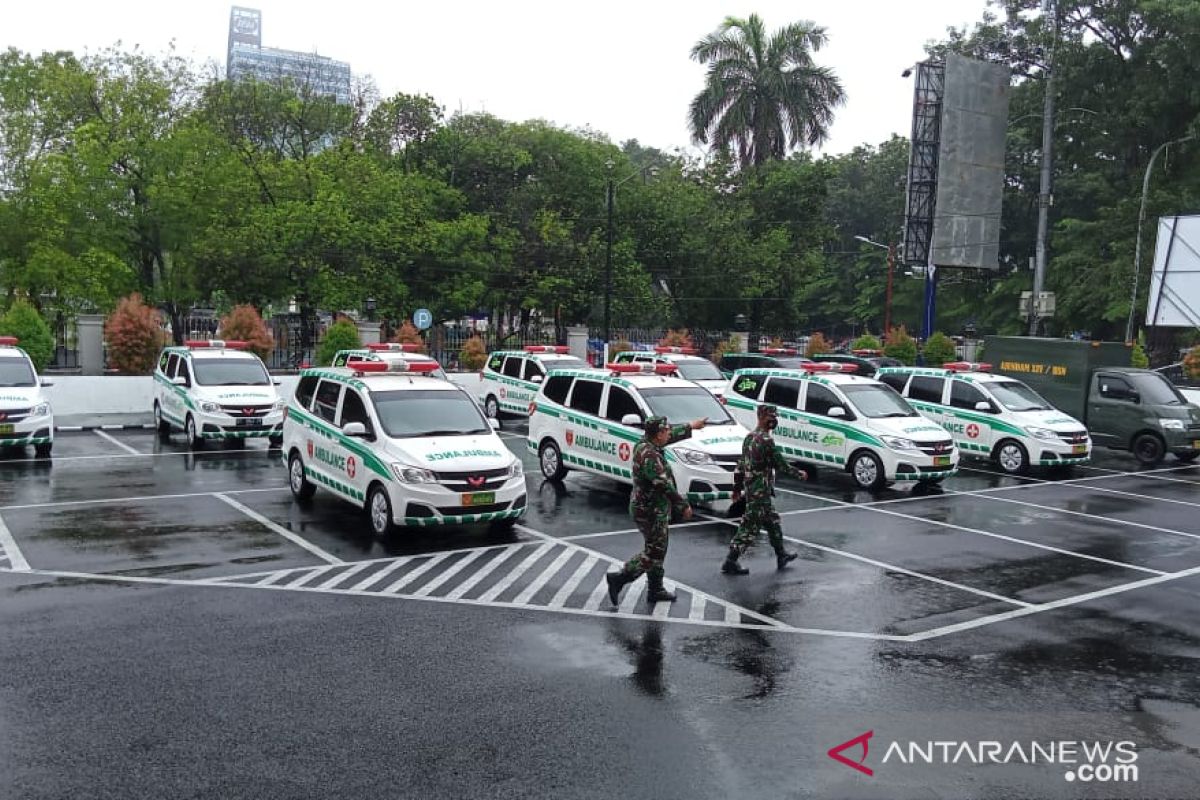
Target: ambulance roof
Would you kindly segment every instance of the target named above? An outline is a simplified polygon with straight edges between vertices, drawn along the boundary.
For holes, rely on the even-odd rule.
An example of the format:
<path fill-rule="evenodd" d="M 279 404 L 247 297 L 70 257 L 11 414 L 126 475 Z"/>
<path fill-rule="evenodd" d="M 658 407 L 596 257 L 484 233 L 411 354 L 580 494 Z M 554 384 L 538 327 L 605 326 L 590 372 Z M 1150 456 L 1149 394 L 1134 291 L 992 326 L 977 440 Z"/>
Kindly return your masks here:
<path fill-rule="evenodd" d="M 677 377 L 652 374 L 645 375 L 629 373 L 615 375 L 605 370 L 588 368 L 590 369 L 563 369 L 553 370 L 548 374 L 548 378 L 558 376 L 581 377 L 602 382 L 609 383 L 636 390 L 640 389 L 662 387 L 675 387 L 698 388 L 695 383 Z"/>
<path fill-rule="evenodd" d="M 700 356 L 692 354 L 674 353 L 660 353 L 648 351 L 623 351 L 612 357 L 617 358 L 624 356 L 632 356 L 649 357 L 661 362 L 668 363 L 695 362 L 704 362 L 709 360 Z"/>
<path fill-rule="evenodd" d="M 820 371 L 822 372 L 809 372 L 805 370 L 774 368 L 746 368 L 735 371 L 731 380 L 735 381 L 742 376 L 771 376 L 810 381 L 826 385 L 844 386 L 863 385 L 882 385 L 880 381 L 851 373 Z"/>
<path fill-rule="evenodd" d="M 953 370 L 942 368 L 918 367 L 902 366 L 900 367 L 883 367 L 877 371 L 876 375 L 897 374 L 909 374 L 932 377 L 954 377 L 969 382 L 977 382 L 981 383 L 1005 381 L 1011 382 L 1018 380 L 1008 376 L 985 371 Z"/>
<path fill-rule="evenodd" d="M 434 377 L 427 373 L 362 373 L 346 368 L 322 367 L 303 370 L 300 377 L 317 377 L 330 379 L 367 392 L 429 390 L 462 391 L 458 386 L 448 381 Z"/>
<path fill-rule="evenodd" d="M 194 358 L 211 359 L 223 359 L 261 360 L 254 353 L 240 349 L 206 348 L 168 347 L 166 351 L 177 353 L 181 355 L 189 355 Z"/>
<path fill-rule="evenodd" d="M 426 362 L 435 360 L 429 355 L 413 352 L 358 349 L 338 350 L 334 357 L 335 359 L 343 355 L 348 358 L 352 356 L 364 360 L 401 360 Z"/>

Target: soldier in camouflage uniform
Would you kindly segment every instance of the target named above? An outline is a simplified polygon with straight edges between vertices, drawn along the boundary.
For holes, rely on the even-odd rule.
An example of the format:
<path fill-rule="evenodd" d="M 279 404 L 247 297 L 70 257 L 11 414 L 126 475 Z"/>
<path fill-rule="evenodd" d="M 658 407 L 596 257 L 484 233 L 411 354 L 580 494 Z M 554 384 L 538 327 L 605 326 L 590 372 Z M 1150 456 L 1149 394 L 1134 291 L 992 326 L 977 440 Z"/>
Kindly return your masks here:
<path fill-rule="evenodd" d="M 645 438 L 635 446 L 632 461 L 633 490 L 630 502 L 630 511 L 645 542 L 644 549 L 625 564 L 622 570 L 606 574 L 609 596 L 614 606 L 618 604 L 622 588 L 646 572 L 648 584 L 647 602 L 674 601 L 676 596 L 664 588 L 664 564 L 668 543 L 668 526 L 673 510 L 680 511 L 685 520 L 691 518 L 691 509 L 687 502 L 678 492 L 663 453 L 663 447 L 689 437 L 692 430 L 703 428 L 707 420 L 700 419 L 684 425 L 671 426 L 666 417 L 656 416 L 647 419 L 644 426 Z"/>
<path fill-rule="evenodd" d="M 780 517 L 773 507 L 774 473 L 778 471 L 800 480 L 807 480 L 807 472 L 791 466 L 776 445 L 771 432 L 778 424 L 777 411 L 774 405 L 765 404 L 758 407 L 757 415 L 758 425 L 745 439 L 735 482 L 735 500 L 744 491 L 746 506 L 744 514 L 730 545 L 727 557 L 722 566 L 723 574 L 746 575 L 750 570 L 738 563 L 739 559 L 754 542 L 760 529 L 766 529 L 777 559 L 777 567 L 781 569 L 798 557 L 797 553 L 787 551 L 784 546 Z"/>

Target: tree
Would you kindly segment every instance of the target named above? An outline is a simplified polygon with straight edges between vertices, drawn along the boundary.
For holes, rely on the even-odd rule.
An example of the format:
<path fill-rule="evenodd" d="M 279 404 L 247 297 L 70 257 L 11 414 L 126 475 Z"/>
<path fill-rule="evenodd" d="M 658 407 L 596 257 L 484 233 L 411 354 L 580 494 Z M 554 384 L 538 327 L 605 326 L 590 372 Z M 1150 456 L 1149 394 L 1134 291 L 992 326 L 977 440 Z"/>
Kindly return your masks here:
<path fill-rule="evenodd" d="M 851 350 L 882 350 L 882 345 L 879 339 L 869 333 L 865 333 L 853 341 L 851 345 Z"/>
<path fill-rule="evenodd" d="M 226 316 L 221 319 L 217 338 L 238 341 L 245 341 L 247 345 L 246 349 L 265 360 L 274 348 L 274 338 L 257 310 L 251 304 L 235 305 Z"/>
<path fill-rule="evenodd" d="M 393 341 L 399 343 L 415 344 L 419 346 L 418 352 L 426 353 L 425 343 L 423 338 L 415 326 L 410 321 L 405 320 L 393 337 Z"/>
<path fill-rule="evenodd" d="M 133 375 L 147 375 L 153 368 L 158 358 L 159 353 L 168 341 L 168 335 L 162 326 L 160 313 L 144 303 L 141 294 L 134 293 L 119 301 L 115 310 L 107 319 L 104 327 L 110 364 L 120 372 Z"/>
<path fill-rule="evenodd" d="M 811 54 L 827 43 L 826 30 L 808 21 L 793 23 L 768 36 L 761 18 L 753 14 L 747 19 L 727 17 L 719 28 L 692 46 L 691 58 L 708 66 L 705 87 L 691 102 L 690 125 L 694 141 L 734 152 L 743 167 L 783 158 L 791 148 L 820 145 L 827 139 L 834 108 L 844 102 L 844 91 L 831 69 L 815 65 Z"/>
<path fill-rule="evenodd" d="M 926 366 L 940 367 L 945 363 L 954 359 L 956 355 L 955 345 L 952 339 L 940 331 L 935 331 L 926 342 L 922 351 L 923 358 Z"/>
<path fill-rule="evenodd" d="M 1137 338 L 1134 342 L 1132 347 L 1130 365 L 1135 368 L 1144 369 L 1149 368 L 1150 361 L 1145 348 L 1145 338 L 1144 331 L 1140 331 Z"/>
<path fill-rule="evenodd" d="M 694 348 L 695 346 L 691 337 L 687 329 L 672 329 L 667 331 L 659 341 L 657 345 L 667 347 Z"/>
<path fill-rule="evenodd" d="M 317 364 L 321 366 L 330 365 L 338 350 L 357 349 L 362 347 L 361 339 L 357 327 L 349 319 L 341 319 L 330 326 L 326 331 L 325 336 L 318 349 L 317 356 Z"/>
<path fill-rule="evenodd" d="M 884 356 L 897 359 L 907 366 L 915 363 L 917 354 L 917 346 L 915 341 L 908 333 L 903 324 L 892 329 L 887 335 L 887 339 L 884 349 Z"/>
<path fill-rule="evenodd" d="M 817 331 L 810 336 L 804 355 L 810 357 L 819 354 L 824 354 L 829 353 L 834 349 L 821 332 Z"/>
<path fill-rule="evenodd" d="M 18 338 L 18 346 L 28 354 L 38 372 L 42 371 L 50 362 L 53 357 L 55 344 L 51 330 L 37 310 L 24 300 L 18 299 L 0 319 L 0 336 L 13 336 Z"/>
<path fill-rule="evenodd" d="M 461 351 L 459 360 L 460 366 L 463 370 L 470 371 L 481 369 L 487 358 L 487 353 L 484 341 L 475 333 L 465 342 Z"/>

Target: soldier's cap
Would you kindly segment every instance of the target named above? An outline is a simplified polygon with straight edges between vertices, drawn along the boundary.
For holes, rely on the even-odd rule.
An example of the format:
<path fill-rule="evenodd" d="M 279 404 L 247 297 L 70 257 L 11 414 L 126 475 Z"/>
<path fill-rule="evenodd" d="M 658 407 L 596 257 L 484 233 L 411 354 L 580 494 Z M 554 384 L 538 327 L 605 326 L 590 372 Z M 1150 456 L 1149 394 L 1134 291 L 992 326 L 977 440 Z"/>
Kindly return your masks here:
<path fill-rule="evenodd" d="M 778 415 L 776 406 L 771 404 L 763 404 L 758 407 L 757 412 L 758 419 L 766 419 L 777 418 Z"/>
<path fill-rule="evenodd" d="M 668 419 L 664 416 L 651 416 L 645 420 L 644 427 L 645 433 L 647 437 L 653 437 L 668 426 Z"/>

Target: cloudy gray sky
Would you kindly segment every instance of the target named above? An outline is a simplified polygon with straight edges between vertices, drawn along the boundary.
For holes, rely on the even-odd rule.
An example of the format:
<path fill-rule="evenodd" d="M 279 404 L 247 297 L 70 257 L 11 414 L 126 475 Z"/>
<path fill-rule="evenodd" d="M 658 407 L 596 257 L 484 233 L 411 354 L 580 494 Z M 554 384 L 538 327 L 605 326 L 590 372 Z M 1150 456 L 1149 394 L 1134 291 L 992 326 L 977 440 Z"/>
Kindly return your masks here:
<path fill-rule="evenodd" d="M 371 74 L 384 96 L 399 91 L 430 94 L 450 112 L 483 110 L 512 121 L 541 117 L 565 127 L 592 127 L 619 142 L 632 138 L 659 148 L 690 147 L 686 118 L 688 104 L 703 84 L 703 67 L 689 60 L 690 47 L 729 15 L 760 14 L 770 29 L 807 18 L 827 28 L 831 43 L 817 55 L 818 62 L 834 68 L 848 93 L 848 103 L 839 111 L 826 152 L 838 153 L 909 131 L 912 83 L 899 76 L 904 68 L 922 57 L 924 42 L 942 37 L 949 26 L 960 27 L 980 20 L 987 0 L 845 0 L 823 3 L 774 0 L 610 0 L 592 3 L 569 0 L 387 3 L 382 0 L 248 0 L 238 5 L 262 9 L 263 45 L 318 53 L 349 62 L 355 74 Z M 153 52 L 163 52 L 173 38 L 179 51 L 197 61 L 224 62 L 231 3 L 226 0 L 64 0 L 50 4 L 6 2 L 0 43 L 29 52 L 60 49 L 95 51 L 118 42 Z"/>

